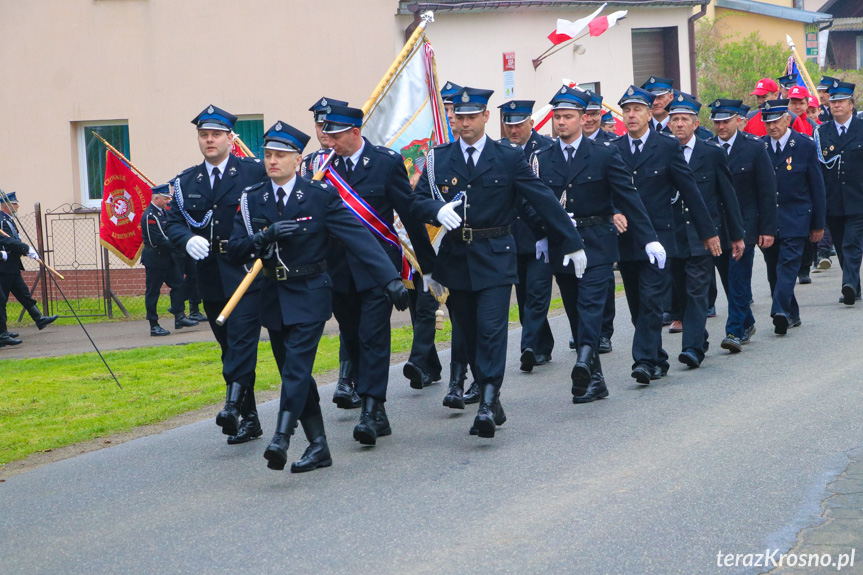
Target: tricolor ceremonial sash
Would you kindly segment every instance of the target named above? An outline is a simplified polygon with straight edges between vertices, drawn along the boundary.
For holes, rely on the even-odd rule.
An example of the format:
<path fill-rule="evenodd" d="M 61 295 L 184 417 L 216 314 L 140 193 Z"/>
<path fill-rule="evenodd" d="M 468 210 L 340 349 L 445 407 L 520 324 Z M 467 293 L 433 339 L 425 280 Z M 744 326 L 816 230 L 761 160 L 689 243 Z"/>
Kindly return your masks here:
<path fill-rule="evenodd" d="M 346 181 L 331 167 L 326 167 L 324 179 L 337 189 L 344 205 L 357 217 L 362 224 L 378 237 L 397 248 L 401 257 L 401 278 L 405 281 L 412 282 L 412 273 L 411 268 L 405 256 L 398 236 L 386 221 L 352 189 Z"/>

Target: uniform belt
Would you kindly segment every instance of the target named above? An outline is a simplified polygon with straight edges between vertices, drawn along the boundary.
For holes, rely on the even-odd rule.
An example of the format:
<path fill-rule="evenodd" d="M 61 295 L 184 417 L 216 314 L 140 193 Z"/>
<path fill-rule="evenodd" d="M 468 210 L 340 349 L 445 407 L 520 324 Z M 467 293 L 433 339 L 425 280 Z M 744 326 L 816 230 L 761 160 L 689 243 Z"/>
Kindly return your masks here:
<path fill-rule="evenodd" d="M 577 218 L 573 218 L 576 223 L 576 227 L 589 227 L 604 224 L 614 224 L 613 216 L 589 216 L 591 217 Z"/>
<path fill-rule="evenodd" d="M 306 276 L 317 275 L 326 271 L 327 267 L 327 262 L 323 260 L 314 264 L 310 264 L 289 268 L 282 266 L 278 266 L 273 269 L 266 267 L 262 270 L 265 277 L 272 278 L 281 281 Z"/>
<path fill-rule="evenodd" d="M 464 227 L 455 229 L 460 233 L 454 237 L 460 241 L 469 242 L 480 239 L 503 237 L 511 234 L 511 226 L 505 226 L 490 228 L 480 228 L 482 229 Z"/>
<path fill-rule="evenodd" d="M 211 244 L 210 249 L 213 252 L 221 254 L 227 254 L 228 240 L 220 240 L 219 238 L 215 238 Z"/>

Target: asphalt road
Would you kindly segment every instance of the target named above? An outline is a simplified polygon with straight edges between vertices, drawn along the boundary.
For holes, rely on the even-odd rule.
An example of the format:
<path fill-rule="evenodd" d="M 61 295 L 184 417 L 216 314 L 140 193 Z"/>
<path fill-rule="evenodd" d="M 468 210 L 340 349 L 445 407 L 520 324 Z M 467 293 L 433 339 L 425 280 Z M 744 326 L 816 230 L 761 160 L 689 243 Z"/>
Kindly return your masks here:
<path fill-rule="evenodd" d="M 631 329 L 624 299 L 618 299 L 614 352 L 601 357 L 611 393 L 607 400 L 579 406 L 571 404 L 569 374 L 575 355 L 567 349 L 568 331 L 565 316 L 551 320 L 557 343 L 553 362 L 526 375 L 518 371 L 518 329 L 510 332 L 510 350 L 502 398 L 509 419 L 491 441 L 468 436 L 476 405 L 460 413 L 441 407 L 444 386 L 411 391 L 396 365 L 391 371 L 388 411 L 395 433 L 364 449 L 350 437 L 358 413 L 337 410 L 329 401 L 333 385 L 321 388 L 334 467 L 300 475 L 267 470 L 262 454 L 274 426 L 276 401 L 262 406 L 265 440 L 229 447 L 211 419 L 41 467 L 0 483 L 0 572 L 5 574 L 342 573 L 520 573 L 641 574 L 761 573 L 767 569 L 718 567 L 716 555 L 793 548 L 799 531 L 820 523 L 827 488 L 860 452 L 863 439 L 861 304 L 849 308 L 837 303 L 841 281 L 838 268 L 813 276 L 814 284 L 797 287 L 804 324 L 780 338 L 772 333 L 765 273 L 759 257 L 754 294 L 758 332 L 742 354 L 731 356 L 720 350 L 725 302 L 720 295 L 720 317 L 708 321 L 713 346 L 702 368 L 693 371 L 675 362 L 669 376 L 642 389 L 629 377 Z M 301 433 L 295 436 L 288 457 L 298 458 L 307 444 Z M 681 336 L 665 334 L 666 349 L 676 358 Z M 857 573 L 863 563 L 863 544 L 857 550 Z"/>

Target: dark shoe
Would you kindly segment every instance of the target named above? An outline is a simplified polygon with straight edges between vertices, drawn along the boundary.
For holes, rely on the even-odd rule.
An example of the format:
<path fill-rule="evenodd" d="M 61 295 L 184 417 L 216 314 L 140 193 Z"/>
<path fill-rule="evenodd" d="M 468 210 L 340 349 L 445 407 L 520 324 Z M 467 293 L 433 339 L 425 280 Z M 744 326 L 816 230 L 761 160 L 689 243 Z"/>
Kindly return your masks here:
<path fill-rule="evenodd" d="M 353 365 L 351 361 L 340 362 L 339 377 L 332 401 L 341 409 L 351 409 L 360 407 L 360 399 L 353 386 L 351 380 Z"/>
<path fill-rule="evenodd" d="M 551 354 L 544 354 L 538 353 L 540 354 L 536 354 L 536 365 L 539 366 L 547 364 L 552 360 Z"/>
<path fill-rule="evenodd" d="M 36 305 L 35 305 L 28 309 L 28 311 L 35 323 L 38 329 L 41 330 L 58 319 L 59 315 L 43 316 L 41 312 Z"/>
<path fill-rule="evenodd" d="M 798 281 L 800 285 L 804 285 L 813 283 L 812 282 L 811 277 L 808 275 L 802 275 L 798 276 Z"/>
<path fill-rule="evenodd" d="M 601 336 L 599 340 L 598 347 L 598 354 L 604 354 L 612 352 L 612 344 L 610 338 L 604 337 Z"/>
<path fill-rule="evenodd" d="M 17 338 L 19 337 L 19 333 L 18 332 L 14 332 L 8 331 L 4 333 L 13 338 Z"/>
<path fill-rule="evenodd" d="M 738 353 L 742 351 L 742 343 L 740 338 L 738 338 L 732 334 L 728 334 L 721 342 L 720 347 L 729 351 L 734 354 Z"/>
<path fill-rule="evenodd" d="M 378 400 L 370 396 L 363 396 L 361 399 L 361 413 L 359 422 L 355 427 L 353 433 L 354 439 L 365 445 L 375 445 L 377 437 L 377 420 Z"/>
<path fill-rule="evenodd" d="M 802 321 L 800 317 L 795 317 L 797 318 L 790 318 L 788 327 L 790 328 L 794 328 L 798 327 L 802 325 Z"/>
<path fill-rule="evenodd" d="M 200 323 L 208 321 L 208 318 L 204 314 L 199 311 L 193 311 L 189 313 L 188 318 L 195 321 Z"/>
<path fill-rule="evenodd" d="M 669 312 L 663 312 L 663 316 L 662 323 L 663 326 L 667 326 L 671 324 L 672 320 Z"/>
<path fill-rule="evenodd" d="M 22 340 L 16 338 L 11 336 L 8 331 L 0 335 L 0 347 L 18 345 L 22 343 Z"/>
<path fill-rule="evenodd" d="M 464 396 L 464 384 L 466 372 L 465 365 L 458 363 L 450 363 L 450 369 L 451 379 L 449 383 L 449 389 L 443 401 L 443 406 L 455 409 L 464 409 L 465 405 Z"/>
<path fill-rule="evenodd" d="M 296 426 L 296 416 L 287 411 L 279 411 L 276 426 L 276 431 L 269 445 L 264 452 L 264 458 L 268 460 L 267 467 L 274 470 L 283 470 L 287 462 L 287 451 L 289 447 L 290 437 L 293 433 Z"/>
<path fill-rule="evenodd" d="M 674 333 L 680 333 L 683 331 L 682 322 L 679 320 L 675 320 L 670 323 L 668 332 L 671 334 Z"/>
<path fill-rule="evenodd" d="M 158 325 L 154 325 L 156 326 L 151 326 L 150 331 L 150 336 L 168 336 L 171 332 L 165 329 Z"/>
<path fill-rule="evenodd" d="M 820 270 L 829 270 L 832 266 L 832 262 L 830 258 L 824 256 L 820 256 L 817 263 L 817 268 Z"/>
<path fill-rule="evenodd" d="M 757 330 L 755 324 L 754 324 L 746 328 L 744 328 L 743 337 L 740 338 L 740 343 L 744 345 L 748 344 L 751 340 L 751 336 L 755 334 Z"/>
<path fill-rule="evenodd" d="M 420 390 L 431 384 L 431 377 L 423 371 L 419 366 L 408 361 L 403 368 L 403 375 L 409 380 L 409 384 L 411 388 Z"/>
<path fill-rule="evenodd" d="M 497 425 L 501 425 L 506 421 L 506 417 L 502 407 L 499 401 L 499 393 L 495 387 L 490 384 L 485 384 L 482 389 L 482 398 L 478 412 L 471 431 L 475 428 L 477 436 L 484 438 L 493 438 L 495 434 L 495 429 Z"/>
<path fill-rule="evenodd" d="M 574 396 L 572 400 L 574 404 L 586 403 L 605 398 L 609 395 L 601 369 L 601 366 L 598 354 L 593 356 L 593 363 L 591 366 L 591 377 L 590 384 L 585 394 L 578 396 Z"/>
<path fill-rule="evenodd" d="M 520 360 L 521 364 L 519 370 L 530 373 L 537 364 L 537 360 L 536 356 L 534 352 L 531 348 L 526 348 L 522 353 Z"/>
<path fill-rule="evenodd" d="M 574 337 L 571 337 L 569 341 L 569 349 L 574 350 L 577 348 L 577 345 L 575 340 Z"/>
<path fill-rule="evenodd" d="M 322 414 L 318 414 L 304 419 L 300 421 L 307 439 L 310 443 L 299 461 L 292 463 L 291 468 L 291 473 L 299 473 L 311 471 L 323 467 L 328 467 L 332 465 L 332 460 L 325 434 Z"/>
<path fill-rule="evenodd" d="M 198 322 L 187 317 L 182 313 L 175 315 L 175 320 L 174 325 L 175 329 L 181 329 L 185 327 L 193 327 L 198 325 Z"/>
<path fill-rule="evenodd" d="M 654 367 L 653 372 L 650 379 L 653 380 L 660 380 L 661 378 L 666 376 L 669 370 L 670 366 L 666 364 L 667 365 L 658 365 Z"/>
<path fill-rule="evenodd" d="M 636 379 L 637 383 L 641 385 L 649 385 L 652 378 L 653 370 L 649 366 L 642 364 L 638 364 L 632 369 L 631 376 L 632 378 Z"/>
<path fill-rule="evenodd" d="M 375 418 L 376 432 L 378 437 L 384 437 L 392 434 L 392 430 L 385 409 L 385 404 L 382 402 L 378 402 Z"/>
<path fill-rule="evenodd" d="M 223 434 L 230 436 L 237 436 L 239 428 L 240 408 L 242 397 L 242 385 L 236 382 L 233 382 L 227 385 L 226 394 L 226 401 L 224 407 L 218 414 L 216 418 L 216 424 L 221 427 Z"/>
<path fill-rule="evenodd" d="M 781 314 L 777 314 L 773 316 L 774 333 L 778 335 L 786 335 L 789 325 L 789 321 L 787 316 Z"/>
<path fill-rule="evenodd" d="M 590 384 L 591 380 L 591 371 L 590 367 L 593 362 L 593 348 L 588 345 L 584 345 L 579 348 L 576 362 L 571 372 L 571 377 L 572 385 L 571 392 L 573 396 L 581 396 L 585 395 Z"/>
<path fill-rule="evenodd" d="M 253 412 L 245 413 L 237 434 L 228 437 L 227 442 L 230 445 L 240 444 L 248 442 L 262 436 L 263 432 L 257 412 Z"/>
<path fill-rule="evenodd" d="M 716 315 L 716 310 L 715 306 L 708 308 L 707 318 L 715 318 L 717 314 Z"/>
<path fill-rule="evenodd" d="M 480 402 L 480 391 L 479 386 L 474 379 L 468 390 L 464 395 L 464 400 L 465 404 L 472 404 Z"/>
<path fill-rule="evenodd" d="M 849 284 L 842 285 L 842 302 L 846 305 L 854 305 L 856 298 L 856 292 L 853 286 Z"/>
<path fill-rule="evenodd" d="M 685 350 L 679 354 L 678 359 L 681 362 L 691 368 L 696 368 L 700 367 L 702 359 L 698 357 L 700 356 L 693 350 L 689 349 L 690 350 Z"/>

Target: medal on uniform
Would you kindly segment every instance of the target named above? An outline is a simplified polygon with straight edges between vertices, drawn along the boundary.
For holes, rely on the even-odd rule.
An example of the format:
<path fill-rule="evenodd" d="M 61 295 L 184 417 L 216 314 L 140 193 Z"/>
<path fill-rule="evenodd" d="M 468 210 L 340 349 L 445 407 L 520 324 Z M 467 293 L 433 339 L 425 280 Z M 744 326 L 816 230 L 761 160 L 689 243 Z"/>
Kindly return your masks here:
<path fill-rule="evenodd" d="M 786 165 L 787 163 L 786 169 L 790 171 L 791 169 L 792 171 L 791 161 L 792 163 L 792 158 L 790 157 L 789 156 L 786 160 Z"/>
<path fill-rule="evenodd" d="M 831 151 L 835 150 L 834 149 L 834 145 L 831 145 L 829 149 Z"/>
<path fill-rule="evenodd" d="M 449 192 L 449 187 L 447 186 L 442 186 L 442 194 L 447 195 Z"/>
<path fill-rule="evenodd" d="M 453 177 L 452 180 L 452 185 L 457 185 L 458 180 L 456 179 L 458 178 Z"/>

